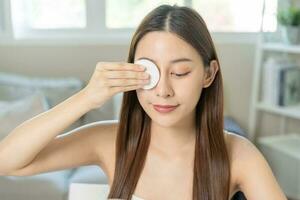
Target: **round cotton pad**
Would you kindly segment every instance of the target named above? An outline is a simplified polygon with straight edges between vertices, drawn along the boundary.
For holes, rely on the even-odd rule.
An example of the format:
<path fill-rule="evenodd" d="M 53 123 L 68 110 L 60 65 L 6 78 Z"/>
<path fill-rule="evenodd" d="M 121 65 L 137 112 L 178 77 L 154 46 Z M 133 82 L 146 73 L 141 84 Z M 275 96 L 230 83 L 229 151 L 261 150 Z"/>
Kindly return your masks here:
<path fill-rule="evenodd" d="M 154 87 L 155 87 L 159 80 L 159 71 L 157 66 L 151 61 L 147 59 L 142 59 L 135 61 L 135 64 L 138 64 L 146 67 L 146 68 L 145 72 L 149 74 L 150 74 L 150 80 L 149 84 L 146 85 L 142 88 L 145 89 L 150 89 Z"/>

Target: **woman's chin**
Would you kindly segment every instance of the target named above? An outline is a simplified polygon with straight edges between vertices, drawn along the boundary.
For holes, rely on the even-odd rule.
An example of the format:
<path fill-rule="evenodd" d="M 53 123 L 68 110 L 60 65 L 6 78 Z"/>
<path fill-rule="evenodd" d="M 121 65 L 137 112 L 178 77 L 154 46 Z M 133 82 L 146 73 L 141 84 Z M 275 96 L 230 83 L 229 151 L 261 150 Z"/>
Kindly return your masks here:
<path fill-rule="evenodd" d="M 155 123 L 160 125 L 161 126 L 166 127 L 170 127 L 175 126 L 178 122 L 179 121 L 178 117 L 180 116 L 179 114 L 173 115 L 174 114 L 168 115 L 164 115 L 157 113 L 153 113 L 153 112 L 149 115 L 151 119 L 151 120 L 155 122 Z"/>

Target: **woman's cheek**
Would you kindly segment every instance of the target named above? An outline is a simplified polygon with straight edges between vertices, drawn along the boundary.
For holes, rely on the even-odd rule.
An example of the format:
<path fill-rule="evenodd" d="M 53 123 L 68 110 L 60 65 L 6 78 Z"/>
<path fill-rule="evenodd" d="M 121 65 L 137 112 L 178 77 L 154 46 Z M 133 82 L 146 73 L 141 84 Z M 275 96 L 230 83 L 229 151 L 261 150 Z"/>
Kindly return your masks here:
<path fill-rule="evenodd" d="M 147 105 L 149 100 L 147 97 L 146 91 L 142 90 L 141 91 L 137 91 L 137 97 L 139 102 L 142 106 L 143 107 Z"/>
<path fill-rule="evenodd" d="M 187 99 L 187 97 L 194 98 L 192 97 L 197 97 L 201 94 L 202 88 L 202 83 L 200 79 L 198 78 L 194 78 L 196 79 L 191 79 L 187 81 L 186 81 L 180 85 L 180 93 L 184 95 Z"/>

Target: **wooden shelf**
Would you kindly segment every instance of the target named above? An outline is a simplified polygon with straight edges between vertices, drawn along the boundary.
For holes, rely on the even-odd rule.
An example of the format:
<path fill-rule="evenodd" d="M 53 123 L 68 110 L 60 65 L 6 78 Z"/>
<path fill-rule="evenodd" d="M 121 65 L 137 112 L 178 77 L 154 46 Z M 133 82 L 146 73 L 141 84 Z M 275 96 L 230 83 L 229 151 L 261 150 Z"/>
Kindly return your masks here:
<path fill-rule="evenodd" d="M 282 43 L 264 43 L 262 46 L 262 47 L 264 50 L 275 51 L 281 52 L 294 53 L 300 53 L 300 45 L 290 45 Z"/>
<path fill-rule="evenodd" d="M 257 106 L 257 109 L 265 111 L 270 113 L 277 114 L 292 118 L 296 119 L 300 119 L 300 105 L 292 106 L 288 106 L 284 107 L 280 106 L 272 105 L 264 103 L 259 103 L 255 106 Z"/>

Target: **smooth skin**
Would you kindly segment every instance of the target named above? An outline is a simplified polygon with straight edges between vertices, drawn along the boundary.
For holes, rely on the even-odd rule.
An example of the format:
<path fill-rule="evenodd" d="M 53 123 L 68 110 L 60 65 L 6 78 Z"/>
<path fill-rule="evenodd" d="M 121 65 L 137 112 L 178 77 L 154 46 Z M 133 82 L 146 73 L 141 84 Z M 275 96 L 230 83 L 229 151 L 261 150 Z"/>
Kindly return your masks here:
<path fill-rule="evenodd" d="M 129 88 L 127 90 L 136 90 L 140 104 L 152 119 L 151 141 L 145 165 L 134 194 L 146 200 L 175 199 L 192 199 L 192 183 L 193 149 L 195 142 L 195 130 L 192 121 L 194 116 L 193 109 L 201 94 L 202 89 L 210 86 L 219 68 L 217 62 L 211 61 L 209 70 L 204 70 L 202 60 L 193 47 L 175 35 L 167 32 L 151 32 L 144 36 L 138 44 L 135 59 L 146 57 L 154 60 L 159 68 L 161 77 L 156 87 L 149 90 L 141 90 L 141 85 Z M 87 87 L 47 112 L 41 114 L 32 119 L 25 122 L 12 131 L 0 144 L 0 174 L 14 176 L 27 176 L 52 171 L 76 167 L 84 165 L 99 165 L 107 174 L 110 186 L 113 181 L 115 161 L 115 145 L 118 123 L 106 121 L 86 125 L 61 136 L 56 137 L 74 121 L 90 110 L 100 107 L 115 94 L 122 91 L 110 86 L 129 84 L 124 80 L 115 80 L 119 78 L 129 80 L 128 76 L 141 78 L 136 65 L 131 64 L 99 63 Z M 287 200 L 284 195 L 263 155 L 248 139 L 225 131 L 225 138 L 230 157 L 231 167 L 230 199 L 237 190 L 242 190 L 248 200 L 266 199 L 279 200 Z M 165 115 L 156 112 L 151 106 L 155 104 L 179 104 L 180 106 L 172 113 Z M 171 61 L 182 57 L 189 58 L 190 62 L 179 62 L 171 64 Z M 132 70 L 126 74 L 120 71 L 125 66 Z M 183 74 L 189 71 L 188 75 L 179 77 L 174 74 Z M 114 68 L 114 74 L 111 70 L 107 68 Z M 184 89 L 188 86 L 189 90 Z"/>

